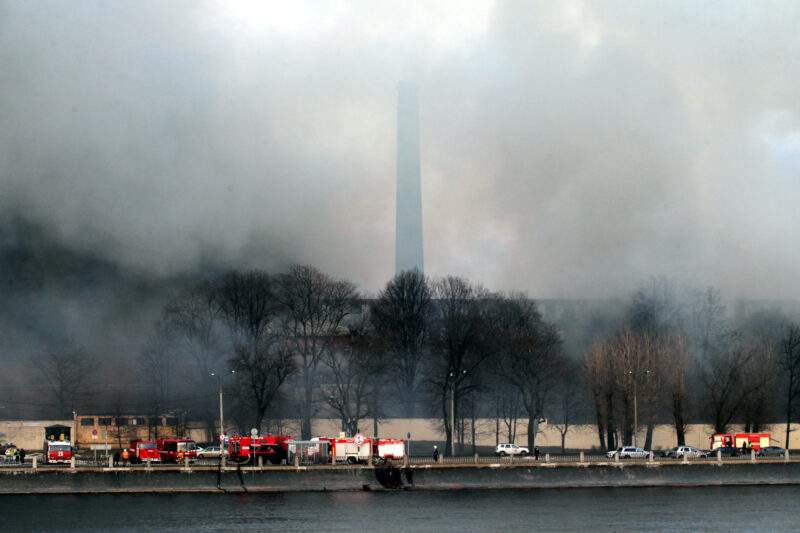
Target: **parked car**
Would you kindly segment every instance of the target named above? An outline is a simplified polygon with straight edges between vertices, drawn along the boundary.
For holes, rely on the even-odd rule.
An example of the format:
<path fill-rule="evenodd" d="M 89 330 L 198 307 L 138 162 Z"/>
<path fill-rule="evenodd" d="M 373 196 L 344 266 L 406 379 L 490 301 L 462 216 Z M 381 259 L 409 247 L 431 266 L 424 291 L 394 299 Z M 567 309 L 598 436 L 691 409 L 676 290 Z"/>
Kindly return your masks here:
<path fill-rule="evenodd" d="M 763 448 L 762 448 L 756 452 L 756 455 L 760 457 L 785 457 L 786 453 L 786 449 L 778 446 L 768 446 Z"/>
<path fill-rule="evenodd" d="M 215 458 L 220 456 L 221 451 L 219 446 L 210 446 L 202 449 L 198 449 L 197 455 L 198 459 L 207 458 Z"/>
<path fill-rule="evenodd" d="M 614 450 L 607 452 L 607 457 L 612 458 L 616 455 L 619 455 L 620 459 L 627 458 L 644 458 L 649 457 L 650 452 L 638 447 L 628 446 L 624 446 Z"/>
<path fill-rule="evenodd" d="M 712 456 L 716 455 L 718 452 L 724 457 L 737 457 L 741 455 L 739 448 L 728 446 L 723 446 L 711 451 Z"/>
<path fill-rule="evenodd" d="M 688 457 L 697 457 L 704 458 L 708 457 L 708 452 L 691 446 L 677 446 L 673 448 L 664 452 L 663 457 L 681 458 L 685 456 Z"/>
<path fill-rule="evenodd" d="M 528 448 L 519 446 L 515 444 L 507 443 L 503 443 L 496 446 L 495 454 L 500 456 L 515 455 L 528 455 L 530 452 Z"/>

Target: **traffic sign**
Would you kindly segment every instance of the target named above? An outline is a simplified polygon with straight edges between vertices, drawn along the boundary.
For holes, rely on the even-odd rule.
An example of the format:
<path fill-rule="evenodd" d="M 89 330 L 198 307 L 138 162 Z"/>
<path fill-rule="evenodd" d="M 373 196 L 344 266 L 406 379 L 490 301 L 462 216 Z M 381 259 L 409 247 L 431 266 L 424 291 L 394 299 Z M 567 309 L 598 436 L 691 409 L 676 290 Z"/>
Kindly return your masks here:
<path fill-rule="evenodd" d="M 357 446 L 361 446 L 365 441 L 365 437 L 361 434 L 359 433 L 354 436 L 354 442 Z"/>

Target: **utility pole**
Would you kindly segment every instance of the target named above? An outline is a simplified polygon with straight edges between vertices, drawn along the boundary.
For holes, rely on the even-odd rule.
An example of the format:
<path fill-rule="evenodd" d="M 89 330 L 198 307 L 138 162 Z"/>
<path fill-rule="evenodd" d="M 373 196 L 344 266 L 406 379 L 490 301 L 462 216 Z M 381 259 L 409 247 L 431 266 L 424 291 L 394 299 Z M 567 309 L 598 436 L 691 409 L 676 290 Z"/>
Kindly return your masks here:
<path fill-rule="evenodd" d="M 235 373 L 235 369 L 229 372 L 221 375 L 211 372 L 210 375 L 216 378 L 218 382 L 219 402 L 220 424 L 220 431 L 219 435 L 221 456 L 225 456 L 225 436 L 223 412 L 223 387 L 222 385 L 223 379 Z"/>

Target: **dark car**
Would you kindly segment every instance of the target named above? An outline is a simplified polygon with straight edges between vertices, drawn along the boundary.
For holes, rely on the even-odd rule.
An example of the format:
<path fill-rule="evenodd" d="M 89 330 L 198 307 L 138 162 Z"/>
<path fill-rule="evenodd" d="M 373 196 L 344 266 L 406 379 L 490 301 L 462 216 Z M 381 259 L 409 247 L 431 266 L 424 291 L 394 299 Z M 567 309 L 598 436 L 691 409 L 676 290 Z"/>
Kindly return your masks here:
<path fill-rule="evenodd" d="M 713 452 L 710 454 L 715 457 L 718 451 L 723 457 L 737 457 L 741 455 L 739 448 L 728 446 L 723 446 L 711 451 Z"/>
<path fill-rule="evenodd" d="M 756 453 L 757 456 L 762 457 L 785 457 L 787 451 L 783 448 L 778 446 L 770 446 L 759 449 Z"/>

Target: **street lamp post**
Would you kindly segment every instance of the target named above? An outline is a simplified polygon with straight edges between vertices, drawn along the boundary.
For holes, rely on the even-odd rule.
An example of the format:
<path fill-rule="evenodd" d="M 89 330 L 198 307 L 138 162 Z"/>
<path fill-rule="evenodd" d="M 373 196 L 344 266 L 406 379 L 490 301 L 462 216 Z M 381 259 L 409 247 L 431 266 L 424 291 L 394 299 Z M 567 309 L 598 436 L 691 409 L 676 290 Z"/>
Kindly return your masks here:
<path fill-rule="evenodd" d="M 455 455 L 455 390 L 457 385 L 467 374 L 467 370 L 462 370 L 462 374 L 455 379 L 455 374 L 451 371 L 449 375 L 452 380 L 451 391 L 451 422 L 450 435 L 451 439 L 450 448 L 450 453 L 451 457 Z"/>
<path fill-rule="evenodd" d="M 220 424 L 220 431 L 219 435 L 221 456 L 225 456 L 225 449 L 223 407 L 223 390 L 222 383 L 225 378 L 235 373 L 235 370 L 232 370 L 227 373 L 221 375 L 213 372 L 210 373 L 211 376 L 215 377 L 218 382 L 219 402 Z"/>
<path fill-rule="evenodd" d="M 634 392 L 634 425 L 633 442 L 634 446 L 638 446 L 637 440 L 638 428 L 638 417 L 637 388 L 637 382 L 639 376 L 632 371 L 629 371 L 628 374 L 632 376 L 633 380 Z M 645 376 L 650 374 L 650 370 L 645 370 L 641 372 L 641 376 Z"/>

